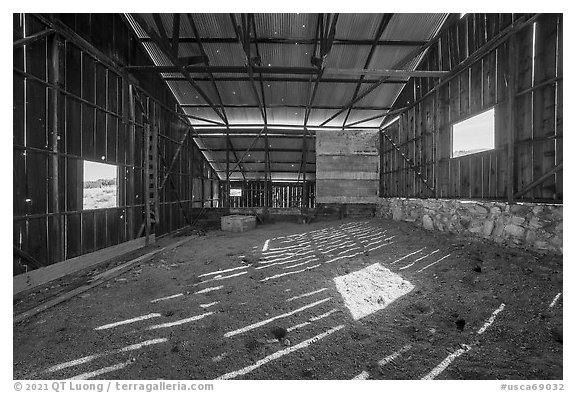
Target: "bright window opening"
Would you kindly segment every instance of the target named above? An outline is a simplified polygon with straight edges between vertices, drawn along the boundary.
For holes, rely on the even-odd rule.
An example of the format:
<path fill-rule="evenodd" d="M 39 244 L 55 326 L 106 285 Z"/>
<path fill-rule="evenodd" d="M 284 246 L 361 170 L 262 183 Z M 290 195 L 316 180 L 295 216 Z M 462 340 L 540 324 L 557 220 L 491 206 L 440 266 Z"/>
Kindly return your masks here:
<path fill-rule="evenodd" d="M 452 136 L 452 158 L 459 157 L 484 151 L 495 149 L 494 112 L 494 108 L 487 111 L 473 117 L 453 125 Z"/>
<path fill-rule="evenodd" d="M 231 188 L 230 191 L 230 196 L 233 197 L 241 197 L 242 195 L 242 189 L 240 188 Z"/>
<path fill-rule="evenodd" d="M 111 208 L 117 206 L 117 182 L 118 170 L 118 166 L 88 161 L 84 161 L 83 196 L 83 209 L 92 209 Z"/>

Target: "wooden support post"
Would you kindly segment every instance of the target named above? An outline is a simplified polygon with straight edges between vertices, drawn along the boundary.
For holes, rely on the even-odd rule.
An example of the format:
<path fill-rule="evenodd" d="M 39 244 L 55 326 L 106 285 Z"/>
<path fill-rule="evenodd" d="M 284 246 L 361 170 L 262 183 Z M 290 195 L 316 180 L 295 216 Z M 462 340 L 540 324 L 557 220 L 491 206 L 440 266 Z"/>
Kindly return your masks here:
<path fill-rule="evenodd" d="M 158 224 L 160 220 L 160 209 L 159 200 L 160 202 L 158 183 L 158 152 L 159 130 L 158 121 L 159 117 L 155 110 L 153 119 L 154 125 L 151 130 L 151 144 L 150 148 L 151 160 L 151 172 L 150 177 L 148 180 L 148 192 L 151 192 L 153 196 L 153 203 L 154 207 L 153 211 L 154 225 Z M 153 108 L 157 108 L 155 104 Z"/>
<path fill-rule="evenodd" d="M 516 123 L 515 118 L 517 82 L 517 35 L 515 33 L 510 36 L 509 42 L 510 48 L 508 68 L 508 75 L 507 104 L 506 109 L 508 112 L 508 122 L 507 126 L 508 132 L 508 137 L 507 178 L 507 198 L 509 203 L 512 203 L 514 199 L 514 191 L 516 183 L 515 166 L 515 129 Z"/>
<path fill-rule="evenodd" d="M 57 262 L 63 259 L 65 252 L 63 251 L 64 241 L 64 232 L 62 223 L 64 216 L 60 215 L 59 196 L 59 167 L 58 142 L 59 138 L 58 131 L 59 121 L 58 117 L 59 109 L 59 88 L 51 88 L 50 91 L 50 114 L 51 118 L 49 139 L 50 149 L 53 154 L 50 155 L 49 178 L 50 207 L 49 211 L 56 214 L 53 220 L 49 220 L 51 236 L 50 243 L 51 256 L 54 259 L 50 262 Z M 59 67 L 60 59 L 59 36 L 56 34 L 51 37 L 50 44 L 51 59 L 50 66 L 50 74 L 51 82 L 54 86 L 58 87 L 60 82 L 60 71 Z"/>
<path fill-rule="evenodd" d="M 378 196 L 382 198 L 384 195 L 384 178 L 383 174 L 384 160 L 384 139 L 381 131 L 378 132 L 379 138 L 378 144 L 379 146 L 379 156 L 380 160 L 379 161 L 380 164 L 378 169 L 379 171 L 379 181 Z"/>
<path fill-rule="evenodd" d="M 303 132 L 304 132 L 303 148 L 302 177 L 303 175 L 302 191 L 301 212 L 306 213 L 307 213 L 307 202 L 305 206 L 305 201 L 304 197 L 306 188 L 306 183 L 307 161 L 307 152 L 308 148 L 307 141 L 307 128 L 305 127 Z"/>
<path fill-rule="evenodd" d="M 272 191 L 270 170 L 269 151 L 269 142 L 267 128 L 266 126 L 265 145 L 264 153 L 265 155 L 265 201 L 264 209 L 266 216 L 268 213 L 268 208 L 272 207 L 272 197 L 271 199 Z"/>
<path fill-rule="evenodd" d="M 433 173 L 434 175 L 433 180 L 434 196 L 437 200 L 440 196 L 439 185 L 439 175 L 440 167 L 439 163 L 440 151 L 440 129 L 442 121 L 441 111 L 445 109 L 440 101 L 440 91 L 439 89 L 435 91 L 435 104 L 436 108 L 434 117 L 435 127 L 433 135 Z"/>
<path fill-rule="evenodd" d="M 226 127 L 226 141 L 227 139 L 226 147 L 226 175 L 225 198 L 225 214 L 228 215 L 230 211 L 230 146 L 228 142 L 229 140 L 229 127 Z"/>
<path fill-rule="evenodd" d="M 145 216 L 144 220 L 145 244 L 147 247 L 149 244 L 150 228 L 151 224 L 150 219 L 150 208 L 149 191 L 150 165 L 150 138 L 151 130 L 150 132 L 151 124 L 147 121 L 144 126 L 144 173 L 143 190 L 144 196 Z M 147 100 L 147 111 L 150 115 L 150 103 L 148 98 Z"/>
<path fill-rule="evenodd" d="M 127 152 L 127 157 L 130 157 L 130 160 L 134 160 L 135 154 L 135 119 L 135 107 L 134 88 L 132 84 L 128 84 L 128 94 L 129 104 L 128 108 L 129 112 L 129 118 L 132 124 L 128 125 Z M 127 230 L 127 239 L 135 239 L 134 228 L 134 216 L 130 214 L 126 214 Z M 134 170 L 128 170 L 125 182 L 125 187 L 131 187 L 135 184 L 134 179 Z M 134 203 L 134 192 L 129 192 L 131 193 L 126 192 L 126 205 L 131 207 Z M 135 163 L 131 161 L 133 165 Z"/>
<path fill-rule="evenodd" d="M 266 131 L 265 140 L 265 170 L 264 191 L 264 214 L 266 215 L 268 214 L 269 202 L 269 197 L 270 187 L 268 179 L 269 174 L 268 169 L 268 154 L 267 156 L 268 150 L 268 136 Z"/>

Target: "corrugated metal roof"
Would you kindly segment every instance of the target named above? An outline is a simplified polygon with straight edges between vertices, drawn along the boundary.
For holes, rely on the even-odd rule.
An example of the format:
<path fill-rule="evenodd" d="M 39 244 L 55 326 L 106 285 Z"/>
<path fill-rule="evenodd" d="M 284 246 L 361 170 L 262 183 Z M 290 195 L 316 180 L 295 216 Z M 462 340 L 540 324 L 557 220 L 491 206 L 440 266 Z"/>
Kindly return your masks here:
<path fill-rule="evenodd" d="M 208 108 L 207 109 L 201 108 L 194 108 L 184 107 L 183 110 L 185 114 L 190 116 L 201 117 L 201 118 L 219 122 L 222 120 L 218 116 L 212 109 Z M 205 125 L 210 124 L 204 121 L 193 119 L 189 119 L 192 125 Z"/>
<path fill-rule="evenodd" d="M 258 45 L 259 50 L 262 61 L 262 66 L 278 66 L 301 67 L 311 67 L 310 59 L 312 54 L 313 47 L 312 45 L 282 44 L 271 44 L 266 43 Z"/>
<path fill-rule="evenodd" d="M 127 13 L 123 15 L 125 15 L 131 26 L 134 30 L 136 34 L 139 38 L 148 38 L 148 36 L 144 30 L 141 27 L 134 19 L 131 14 Z"/>
<path fill-rule="evenodd" d="M 358 107 L 367 106 L 391 107 L 396 96 L 398 92 L 402 89 L 402 85 L 395 85 L 381 84 L 380 86 L 376 87 L 373 91 L 357 102 L 354 106 L 360 106 Z M 359 92 L 359 96 L 369 88 L 371 86 L 364 86 Z"/>
<path fill-rule="evenodd" d="M 204 43 L 203 47 L 207 55 L 212 66 L 246 66 L 245 55 L 241 46 L 239 43 Z"/>
<path fill-rule="evenodd" d="M 183 77 L 181 73 L 160 73 L 161 77 L 164 78 L 178 78 L 183 79 Z"/>
<path fill-rule="evenodd" d="M 273 171 L 298 172 L 300 169 L 301 159 L 296 159 L 298 160 L 293 160 L 293 163 L 271 163 L 270 168 Z"/>
<path fill-rule="evenodd" d="M 326 63 L 326 67 L 331 68 L 358 69 L 363 69 L 370 51 L 370 46 L 334 45 L 327 57 Z"/>
<path fill-rule="evenodd" d="M 232 22 L 228 13 L 212 13 L 208 14 L 204 13 L 193 13 L 192 17 L 201 37 L 212 37 L 216 38 L 231 37 L 236 37 Z M 186 33 L 192 35 L 192 31 Z"/>
<path fill-rule="evenodd" d="M 318 125 L 334 115 L 339 110 L 315 109 L 311 109 L 310 116 L 308 124 L 310 126 Z M 341 125 L 344 120 L 346 114 L 346 110 L 332 121 L 327 125 Z"/>
<path fill-rule="evenodd" d="M 306 105 L 308 98 L 308 91 L 310 84 L 307 82 L 280 82 L 272 81 L 264 84 L 264 88 L 267 105 Z"/>
<path fill-rule="evenodd" d="M 394 14 L 383 34 L 382 39 L 397 40 L 415 40 L 413 41 L 427 40 L 433 37 L 449 14 L 436 14 L 430 13 L 426 14 L 422 13 L 409 13 L 407 14 Z"/>
<path fill-rule="evenodd" d="M 259 38 L 263 37 L 270 38 L 314 38 L 316 29 L 317 18 L 317 14 L 293 13 L 269 13 L 265 14 L 256 14 L 254 15 L 257 34 Z M 237 17 L 237 21 L 241 20 Z"/>
<path fill-rule="evenodd" d="M 289 74 L 263 74 L 264 77 L 281 78 L 310 78 L 312 82 L 290 82 L 282 81 L 264 82 L 265 103 L 270 106 L 266 110 L 270 126 L 280 124 L 303 125 L 305 110 L 314 82 L 313 76 Z M 245 55 L 241 45 L 237 42 L 230 14 L 191 14 L 202 38 L 226 38 L 234 41 L 230 43 L 202 42 L 211 66 L 236 66 L 245 67 Z M 255 19 L 258 38 L 295 39 L 311 39 L 315 37 L 318 14 L 256 14 Z M 224 104 L 239 106 L 225 109 L 231 124 L 264 124 L 250 81 L 218 81 L 217 86 Z M 436 33 L 448 14 L 394 14 L 380 39 L 387 40 L 427 40 Z M 263 66 L 310 67 L 313 44 L 258 43 Z M 336 31 L 336 39 L 347 40 L 373 40 L 384 14 L 340 14 Z M 327 58 L 326 65 L 327 70 L 336 68 L 358 70 L 364 68 L 371 45 L 348 45 L 340 43 L 333 46 Z M 166 81 L 179 103 L 204 106 L 195 108 L 185 107 L 184 112 L 190 116 L 195 116 L 222 123 L 221 119 L 189 83 L 183 80 Z M 337 83 L 322 81 L 312 106 L 344 107 L 350 103 L 357 83 Z M 397 63 L 414 50 L 415 46 L 379 45 L 375 50 L 370 64 L 365 68 L 380 69 L 393 69 Z M 390 107 L 400 92 L 403 85 L 393 84 L 383 84 L 353 106 Z M 270 138 L 272 161 L 300 160 L 301 138 Z M 210 80 L 198 81 L 194 78 L 208 79 L 208 73 L 196 73 L 191 76 L 214 104 L 218 106 L 219 98 Z M 336 113 L 337 109 L 311 109 L 308 126 L 317 126 Z M 148 42 L 143 44 L 156 65 L 168 66 L 173 65 L 155 44 Z M 179 57 L 200 55 L 197 42 L 179 42 Z M 231 131 L 232 142 L 238 155 L 249 147 L 254 138 L 237 136 Z M 348 124 L 380 114 L 380 111 L 351 109 Z M 194 38 L 193 31 L 186 15 L 181 14 L 180 27 L 181 37 Z M 208 147 L 226 149 L 225 138 L 203 138 Z M 173 14 L 161 14 L 162 23 L 169 37 L 172 35 Z M 147 36 L 128 13 L 127 18 L 139 37 Z M 327 125 L 341 126 L 348 111 L 344 111 Z M 405 65 L 404 69 L 413 70 L 424 55 L 420 54 Z M 216 73 L 214 77 L 247 77 L 245 73 Z M 157 29 L 151 14 L 140 14 L 152 29 Z M 358 126 L 378 126 L 383 118 L 378 118 Z M 279 179 L 296 178 L 295 173 L 274 174 Z M 191 124 L 201 126 L 211 126 L 202 120 L 189 119 Z M 163 77 L 180 78 L 180 73 L 162 73 Z M 295 153 L 280 153 L 275 149 L 297 149 Z M 254 170 L 258 164 L 247 164 L 246 170 Z M 276 169 L 290 171 L 284 163 Z M 363 84 L 360 93 L 373 85 Z M 263 137 L 255 145 L 263 148 Z M 214 152 L 207 155 L 222 156 L 222 152 Z M 250 129 L 250 133 L 258 133 L 260 129 Z M 260 82 L 256 81 L 257 89 L 260 95 Z M 242 175 L 238 172 L 232 175 L 242 179 Z M 251 48 L 255 55 L 255 44 Z"/>
<path fill-rule="evenodd" d="M 337 25 L 335 37 L 337 39 L 374 39 L 379 25 L 382 18 L 382 14 L 368 14 L 340 14 Z"/>
<path fill-rule="evenodd" d="M 195 89 L 186 81 L 166 81 L 167 84 L 172 91 L 175 96 L 176 100 L 181 104 L 204 104 L 205 102 L 199 95 Z"/>
<path fill-rule="evenodd" d="M 347 83 L 334 83 L 320 82 L 313 105 L 318 106 L 343 106 L 351 100 L 356 87 L 355 84 Z"/>
<path fill-rule="evenodd" d="M 267 112 L 268 114 L 268 124 L 298 124 L 302 125 L 304 122 L 305 109 L 301 108 L 268 108 Z"/>
<path fill-rule="evenodd" d="M 200 50 L 199 46 L 195 43 L 190 43 L 186 42 L 186 43 L 179 42 L 178 49 L 178 56 L 180 57 L 195 56 L 199 56 L 203 53 Z"/>
<path fill-rule="evenodd" d="M 395 65 L 414 50 L 414 47 L 404 46 L 378 46 L 375 50 L 372 58 L 370 63 L 368 67 L 370 69 L 395 69 Z"/>
<path fill-rule="evenodd" d="M 159 32 L 154 21 L 153 15 L 149 13 L 139 13 L 138 15 L 145 21 L 147 25 L 151 28 L 158 34 L 159 34 Z"/>
<path fill-rule="evenodd" d="M 155 65 L 162 66 L 170 66 L 174 65 L 168 58 L 154 43 L 150 42 L 144 42 L 143 44 Z"/>
<path fill-rule="evenodd" d="M 224 105 L 258 105 L 258 100 L 255 95 L 250 82 L 236 81 L 217 81 L 216 84 Z"/>
<path fill-rule="evenodd" d="M 231 124 L 255 124 L 262 123 L 262 119 L 261 112 L 259 108 L 231 108 L 229 107 L 225 109 L 228 119 Z"/>
<path fill-rule="evenodd" d="M 371 117 L 383 114 L 385 111 L 366 110 L 362 110 L 352 109 L 347 121 L 347 125 L 348 124 L 370 118 Z M 384 117 L 383 117 L 366 122 L 357 125 L 358 127 L 367 126 L 365 127 L 379 126 L 381 121 Z"/>

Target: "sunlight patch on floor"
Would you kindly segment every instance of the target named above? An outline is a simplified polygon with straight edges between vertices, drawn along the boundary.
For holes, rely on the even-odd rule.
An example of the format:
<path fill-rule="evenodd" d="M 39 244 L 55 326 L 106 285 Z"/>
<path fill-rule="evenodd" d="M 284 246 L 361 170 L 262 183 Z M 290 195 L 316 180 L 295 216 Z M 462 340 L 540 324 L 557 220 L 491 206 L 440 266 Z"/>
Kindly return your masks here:
<path fill-rule="evenodd" d="M 334 282 L 353 318 L 357 320 L 385 308 L 390 304 L 397 299 L 413 290 L 414 286 L 409 281 L 405 280 L 399 275 L 376 263 L 358 271 L 334 278 Z"/>

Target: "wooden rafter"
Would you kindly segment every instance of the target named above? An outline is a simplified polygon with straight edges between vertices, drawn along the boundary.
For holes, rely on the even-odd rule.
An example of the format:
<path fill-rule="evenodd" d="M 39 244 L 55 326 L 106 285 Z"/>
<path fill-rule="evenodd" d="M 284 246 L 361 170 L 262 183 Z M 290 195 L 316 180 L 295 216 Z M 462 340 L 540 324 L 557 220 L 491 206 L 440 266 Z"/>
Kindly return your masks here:
<path fill-rule="evenodd" d="M 383 14 L 383 15 L 378 28 L 376 32 L 374 41 L 371 47 L 365 62 L 364 69 L 367 69 L 370 65 L 373 56 L 377 47 L 376 44 L 384 32 L 389 23 L 392 18 L 393 14 L 388 14 Z M 360 77 L 356 86 L 352 99 L 354 100 L 357 96 L 359 92 L 366 75 L 365 73 L 361 73 Z M 344 128 L 347 122 L 353 108 L 353 106 L 350 106 L 347 111 L 346 115 L 343 121 L 342 126 Z"/>
<path fill-rule="evenodd" d="M 197 28 L 193 18 L 191 14 L 186 14 L 187 18 L 190 24 L 198 46 L 200 50 L 206 66 L 209 66 L 209 61 Z M 226 108 L 224 104 L 217 84 L 212 73 L 208 71 L 209 78 L 217 97 L 219 106 L 224 118 L 224 121 L 227 127 L 229 126 L 229 121 L 226 112 Z M 226 139 L 229 146 L 234 156 L 236 161 L 238 161 L 237 153 L 231 141 L 227 131 Z M 246 178 L 244 168 L 241 166 L 240 168 L 244 179 Z"/>
<path fill-rule="evenodd" d="M 245 56 L 246 66 L 246 70 L 248 74 L 251 88 L 260 109 L 264 125 L 267 125 L 267 116 L 266 109 L 262 103 L 254 79 L 254 63 L 257 61 L 258 57 L 251 56 L 251 46 L 250 42 L 251 32 L 251 27 L 254 21 L 252 16 L 245 14 L 241 14 L 241 24 L 238 25 L 234 14 L 230 14 L 230 18 L 238 41 L 242 47 Z"/>
<path fill-rule="evenodd" d="M 411 61 L 439 40 L 441 33 L 451 26 L 451 23 L 445 23 L 435 37 L 420 47 L 416 48 L 394 64 L 392 68 L 395 69 L 402 69 Z M 387 76 L 379 80 L 379 82 L 374 84 L 362 93 L 348 103 L 339 111 L 321 123 L 320 126 L 325 125 L 350 108 L 356 103 L 374 91 L 374 90 L 391 77 Z"/>
<path fill-rule="evenodd" d="M 224 115 L 220 112 L 212 101 L 203 90 L 197 84 L 193 79 L 186 67 L 181 60 L 174 56 L 172 47 L 167 43 L 168 41 L 166 37 L 165 31 L 161 23 L 156 22 L 158 29 L 161 31 L 160 36 L 146 22 L 142 17 L 137 14 L 131 14 L 133 18 L 148 35 L 152 38 L 154 42 L 159 48 L 177 68 L 177 72 L 179 72 L 183 75 L 185 79 L 211 107 L 216 114 L 224 121 L 226 122 Z M 159 17 L 154 19 L 159 21 Z"/>

